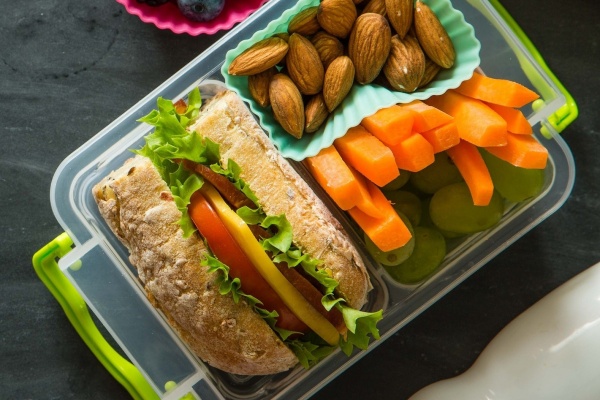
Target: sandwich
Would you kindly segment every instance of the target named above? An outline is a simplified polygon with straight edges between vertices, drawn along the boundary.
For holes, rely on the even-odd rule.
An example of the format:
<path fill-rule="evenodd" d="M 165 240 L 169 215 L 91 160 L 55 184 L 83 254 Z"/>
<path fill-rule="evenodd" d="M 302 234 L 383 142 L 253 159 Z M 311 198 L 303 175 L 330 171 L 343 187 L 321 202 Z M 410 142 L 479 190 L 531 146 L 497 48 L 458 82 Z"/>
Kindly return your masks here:
<path fill-rule="evenodd" d="M 195 354 L 207 364 L 230 373 L 244 375 L 267 375 L 286 371 L 298 365 L 308 369 L 339 348 L 348 355 L 356 348 L 365 349 L 372 338 L 379 338 L 377 326 L 383 311 L 361 312 L 372 284 L 362 258 L 340 223 L 289 162 L 281 156 L 240 98 L 232 91 L 224 90 L 204 102 L 197 87 L 183 100 L 175 102 L 159 97 L 156 110 L 139 120 L 155 127 L 142 145 L 123 165 L 100 180 L 92 190 L 100 213 L 112 231 L 129 251 L 129 260 L 136 270 L 147 297 Z"/>

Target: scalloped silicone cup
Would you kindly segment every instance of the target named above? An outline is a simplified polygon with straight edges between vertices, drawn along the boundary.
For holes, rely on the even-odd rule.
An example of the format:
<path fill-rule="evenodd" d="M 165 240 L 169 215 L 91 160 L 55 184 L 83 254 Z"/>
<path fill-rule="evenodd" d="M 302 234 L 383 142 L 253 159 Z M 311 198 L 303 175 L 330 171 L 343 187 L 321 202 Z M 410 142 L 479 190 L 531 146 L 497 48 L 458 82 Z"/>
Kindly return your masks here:
<path fill-rule="evenodd" d="M 115 0 L 119 3 L 123 5 L 128 13 L 138 16 L 144 22 L 154 24 L 158 29 L 169 30 L 177 34 L 185 33 L 194 36 L 202 34 L 213 34 L 221 30 L 228 30 L 235 24 L 242 21 L 264 4 L 268 0 L 226 0 L 225 5 L 222 11 L 215 19 L 205 22 L 199 22 L 188 19 L 180 12 L 176 4 L 171 2 L 155 7 L 140 3 L 136 0 Z"/>
<path fill-rule="evenodd" d="M 279 32 L 285 32 L 291 18 L 303 9 L 320 4 L 318 0 L 301 0 L 293 7 L 284 12 L 280 18 L 270 22 L 266 28 L 255 33 L 250 39 L 240 42 L 236 48 L 228 52 L 222 70 L 227 85 L 238 93 L 249 105 L 251 109 L 258 117 L 261 124 L 284 157 L 298 161 L 317 154 L 322 149 L 328 147 L 339 137 L 343 136 L 349 128 L 358 125 L 363 118 L 374 113 L 378 110 L 399 103 L 407 103 L 416 99 L 424 100 L 433 95 L 439 95 L 450 89 L 458 87 L 461 83 L 471 77 L 473 72 L 480 64 L 479 50 L 481 46 L 475 35 L 473 27 L 465 21 L 463 14 L 452 7 L 450 0 L 424 0 L 436 14 L 452 39 L 456 52 L 455 65 L 450 69 L 441 71 L 433 82 L 426 87 L 410 93 L 395 92 L 378 85 L 355 85 L 342 103 L 332 114 L 324 125 L 316 133 L 303 135 L 302 139 L 297 139 L 286 133 L 275 120 L 270 109 L 259 106 L 253 99 L 247 87 L 247 77 L 230 75 L 226 72 L 232 60 L 243 51 L 258 41 Z"/>

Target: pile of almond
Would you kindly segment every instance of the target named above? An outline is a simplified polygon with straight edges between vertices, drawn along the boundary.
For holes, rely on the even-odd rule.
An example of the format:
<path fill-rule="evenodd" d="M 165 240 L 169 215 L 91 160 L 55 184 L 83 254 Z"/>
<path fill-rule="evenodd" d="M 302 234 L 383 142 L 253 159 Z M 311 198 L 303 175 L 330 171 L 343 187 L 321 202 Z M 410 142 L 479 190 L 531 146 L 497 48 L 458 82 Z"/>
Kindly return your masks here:
<path fill-rule="evenodd" d="M 303 134 L 317 131 L 327 118 L 341 103 L 355 83 L 360 84 L 376 83 L 397 91 L 412 92 L 430 83 L 441 69 L 453 67 L 456 53 L 451 40 L 435 13 L 420 0 L 325 0 L 321 0 L 319 5 L 304 9 L 290 20 L 287 32 L 282 32 L 257 42 L 234 59 L 227 70 L 230 75 L 248 76 L 248 88 L 255 101 L 263 107 L 271 107 L 275 118 L 288 133 L 297 138 L 301 138 Z"/>

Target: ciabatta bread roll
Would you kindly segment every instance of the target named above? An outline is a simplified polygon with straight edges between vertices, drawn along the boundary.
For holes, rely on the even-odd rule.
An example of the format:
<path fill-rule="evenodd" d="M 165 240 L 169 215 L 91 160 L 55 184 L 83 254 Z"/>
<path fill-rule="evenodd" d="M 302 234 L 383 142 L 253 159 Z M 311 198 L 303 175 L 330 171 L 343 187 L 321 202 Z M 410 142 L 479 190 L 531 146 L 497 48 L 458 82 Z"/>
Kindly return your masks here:
<path fill-rule="evenodd" d="M 151 160 L 137 154 L 94 186 L 93 193 L 101 214 L 111 229 L 129 251 L 131 264 L 135 266 L 150 302 L 163 312 L 169 322 L 199 357 L 212 366 L 234 374 L 255 375 L 273 374 L 290 369 L 300 361 L 295 354 L 261 316 L 245 301 L 235 301 L 231 295 L 222 295 L 219 291 L 219 276 L 200 262 L 211 252 L 198 232 L 186 238 L 178 223 L 182 214 L 176 205 L 170 190 Z M 267 215 L 285 214 L 293 229 L 293 241 L 296 246 L 321 262 L 318 268 L 323 268 L 340 283 L 335 291 L 351 308 L 360 309 L 365 303 L 371 286 L 365 265 L 346 233 L 327 208 L 288 162 L 277 151 L 238 96 L 225 90 L 205 104 L 198 117 L 187 129 L 220 144 L 221 165 L 226 166 L 230 158 L 241 168 L 241 177 L 255 194 L 259 204 Z"/>

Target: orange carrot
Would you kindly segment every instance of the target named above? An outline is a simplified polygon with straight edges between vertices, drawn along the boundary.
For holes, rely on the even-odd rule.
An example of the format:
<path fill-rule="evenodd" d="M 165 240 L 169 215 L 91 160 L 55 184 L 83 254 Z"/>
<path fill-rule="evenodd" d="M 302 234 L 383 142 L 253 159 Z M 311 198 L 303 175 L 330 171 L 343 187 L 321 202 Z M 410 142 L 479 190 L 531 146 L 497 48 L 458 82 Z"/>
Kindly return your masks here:
<path fill-rule="evenodd" d="M 516 134 L 522 134 L 529 135 L 533 133 L 532 127 L 527 119 L 522 112 L 518 109 L 512 107 L 508 107 L 491 103 L 486 103 L 489 107 L 501 116 L 507 123 L 507 131 Z"/>
<path fill-rule="evenodd" d="M 399 171 L 395 161 L 394 156 L 390 149 L 378 139 L 370 133 L 363 126 L 359 125 L 349 129 L 347 133 L 334 141 L 334 145 L 346 163 L 354 168 L 371 181 L 379 186 L 383 186 L 390 182 L 399 176 Z"/>
<path fill-rule="evenodd" d="M 411 102 L 401 105 L 402 108 L 409 110 L 413 113 L 414 117 L 413 128 L 413 132 L 421 133 L 453 121 L 453 117 L 439 109 L 431 106 L 419 100 L 415 100 Z"/>
<path fill-rule="evenodd" d="M 452 121 L 450 122 L 421 133 L 422 136 L 432 145 L 434 153 L 439 153 L 459 143 L 460 139 L 456 122 Z"/>
<path fill-rule="evenodd" d="M 359 192 L 357 195 L 356 207 L 363 212 L 368 215 L 375 218 L 381 218 L 385 216 L 384 212 L 375 204 L 369 190 L 369 181 L 357 171 L 350 167 L 349 167 L 355 178 L 358 183 Z"/>
<path fill-rule="evenodd" d="M 357 207 L 351 208 L 348 212 L 353 219 L 371 240 L 383 251 L 390 251 L 402 247 L 409 241 L 412 236 L 409 230 L 389 201 L 378 187 L 367 181 L 368 188 L 375 205 L 384 213 L 384 217 L 380 218 L 373 218 L 362 211 Z"/>
<path fill-rule="evenodd" d="M 538 94 L 518 83 L 510 80 L 488 77 L 479 73 L 474 72 L 472 77 L 461 84 L 456 91 L 464 95 L 484 101 L 509 107 L 514 107 L 519 108 L 539 98 Z"/>
<path fill-rule="evenodd" d="M 484 206 L 488 205 L 494 192 L 494 186 L 490 174 L 484 161 L 477 147 L 468 142 L 461 140 L 459 144 L 447 150 L 447 153 L 459 170 L 469 188 L 475 206 Z"/>
<path fill-rule="evenodd" d="M 375 113 L 365 118 L 361 121 L 361 125 L 367 129 L 373 135 L 386 144 L 395 144 L 399 142 L 410 135 L 412 131 L 413 121 L 414 118 L 412 113 L 402 107 L 394 104 L 393 106 L 381 109 Z"/>
<path fill-rule="evenodd" d="M 434 162 L 434 150 L 432 145 L 419 133 L 413 133 L 412 135 L 398 144 L 397 145 L 389 146 L 395 158 L 396 164 L 399 169 L 406 170 L 412 172 L 418 172 Z"/>
<path fill-rule="evenodd" d="M 431 105 L 438 108 L 454 117 L 454 120 L 457 126 L 460 138 L 480 147 L 495 146 L 501 146 L 506 144 L 507 126 L 506 121 L 483 102 L 463 95 L 452 90 L 450 90 L 439 96 L 433 96 L 426 100 L 427 104 Z"/>
<path fill-rule="evenodd" d="M 351 170 L 343 160 L 333 145 L 321 150 L 316 156 L 306 158 L 306 164 L 309 170 L 315 179 L 325 191 L 341 209 L 347 210 L 357 205 L 357 195 L 360 191 L 359 184 Z"/>
<path fill-rule="evenodd" d="M 546 167 L 548 156 L 548 150 L 541 144 L 537 140 L 534 136 L 513 134 L 509 133 L 507 146 L 497 147 L 490 147 L 484 148 L 489 152 L 497 157 L 506 161 L 515 166 L 530 169 L 542 169 Z"/>

